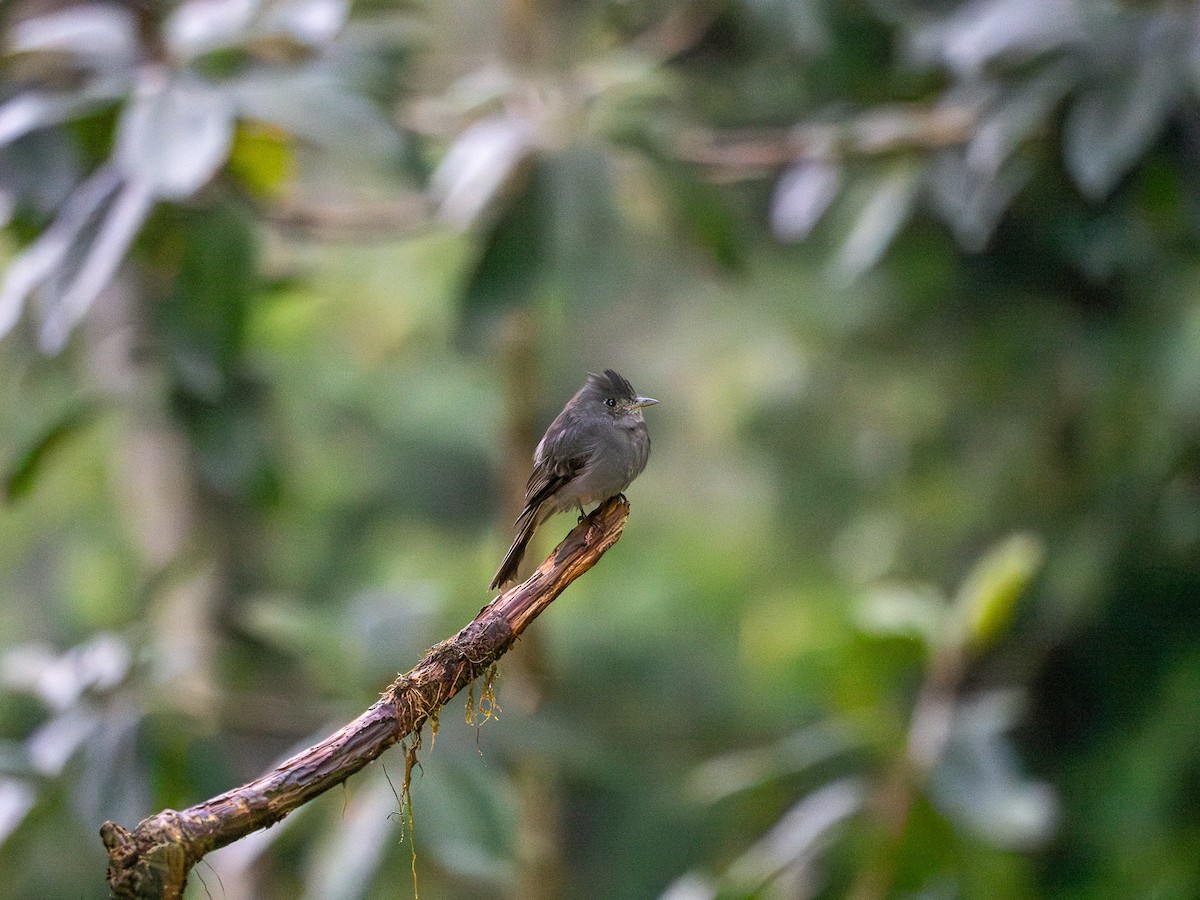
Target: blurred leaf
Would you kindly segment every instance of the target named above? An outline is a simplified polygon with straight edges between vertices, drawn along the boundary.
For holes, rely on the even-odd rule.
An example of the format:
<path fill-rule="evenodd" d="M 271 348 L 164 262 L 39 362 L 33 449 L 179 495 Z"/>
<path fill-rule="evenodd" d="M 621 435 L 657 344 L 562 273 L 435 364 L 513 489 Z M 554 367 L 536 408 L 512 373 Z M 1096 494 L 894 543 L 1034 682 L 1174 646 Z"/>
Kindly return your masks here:
<path fill-rule="evenodd" d="M 113 633 L 101 632 L 91 636 L 84 642 L 70 649 L 62 658 L 64 664 L 70 668 L 72 677 L 76 680 L 80 692 L 103 695 L 112 691 L 124 681 L 130 670 L 133 660 L 133 653 L 127 641 Z"/>
<path fill-rule="evenodd" d="M 837 15 L 822 3 L 809 0 L 751 0 L 746 4 L 747 10 L 761 18 L 761 27 L 773 33 L 779 32 L 787 37 L 789 43 L 807 56 L 814 56 L 830 51 L 832 37 L 827 19 Z"/>
<path fill-rule="evenodd" d="M 154 319 L 165 343 L 180 387 L 210 402 L 219 401 L 242 350 L 247 319 L 258 279 L 258 234 L 248 212 L 229 202 L 198 210 L 175 213 L 170 218 L 172 233 L 182 241 L 182 252 L 174 262 L 179 268 L 173 291 L 154 308 Z"/>
<path fill-rule="evenodd" d="M 12 833 L 18 828 L 25 817 L 35 804 L 37 799 L 37 793 L 33 786 L 24 781 L 9 777 L 0 777 L 0 846 L 2 846 Z"/>
<path fill-rule="evenodd" d="M 356 900 L 367 896 L 373 880 L 389 850 L 395 845 L 402 819 L 396 794 L 398 787 L 386 779 L 382 767 L 376 767 L 369 776 L 360 780 L 343 804 L 337 828 L 331 830 L 310 855 L 302 897 L 317 900 L 334 897 Z"/>
<path fill-rule="evenodd" d="M 511 198 L 513 193 L 522 183 L 525 170 L 532 159 L 532 132 L 530 123 L 516 116 L 496 116 L 477 121 L 460 133 L 430 178 L 429 191 L 437 207 L 440 218 L 459 230 L 465 230 L 475 225 L 488 213 Z"/>
<path fill-rule="evenodd" d="M 27 90 L 8 99 L 0 106 L 0 146 L 5 145 L 33 131 L 67 121 L 98 106 L 113 102 L 125 96 L 131 82 L 126 72 L 117 75 L 93 79 L 79 90 L 57 93 L 41 90 Z"/>
<path fill-rule="evenodd" d="M 715 900 L 718 896 L 718 888 L 711 876 L 695 871 L 684 874 L 671 883 L 659 896 L 658 900 Z"/>
<path fill-rule="evenodd" d="M 70 331 L 110 282 L 150 210 L 151 194 L 140 184 L 120 184 L 116 172 L 104 166 L 69 196 L 54 223 L 11 264 L 0 296 L 0 336 L 16 323 L 25 299 L 37 289 L 43 298 L 43 321 L 39 337 L 41 348 L 56 353 L 65 343 Z"/>
<path fill-rule="evenodd" d="M 43 289 L 43 322 L 39 334 L 39 345 L 45 352 L 58 352 L 64 346 L 71 331 L 82 318 L 102 291 L 108 286 L 149 214 L 153 203 L 153 196 L 148 186 L 138 182 L 122 185 L 104 210 L 88 245 L 77 247 L 82 252 L 77 267 L 63 266 L 48 279 Z"/>
<path fill-rule="evenodd" d="M 271 5 L 264 17 L 262 29 L 270 33 L 281 33 L 305 45 L 318 46 L 326 44 L 339 33 L 345 24 L 349 11 L 349 3 L 345 0 L 282 0 Z"/>
<path fill-rule="evenodd" d="M 189 434 L 198 470 L 207 484 L 223 495 L 265 505 L 275 500 L 278 484 L 271 446 L 269 421 L 263 414 L 267 395 L 244 358 L 248 322 L 258 285 L 258 233 L 249 211 L 233 203 L 219 203 L 206 208 L 163 211 L 164 245 L 159 252 L 179 255 L 173 262 L 179 268 L 173 291 L 154 306 L 154 317 L 173 379 L 172 407 Z"/>
<path fill-rule="evenodd" d="M 58 776 L 78 751 L 90 741 L 101 726 L 103 716 L 98 711 L 84 704 L 77 704 L 63 710 L 33 732 L 26 741 L 26 748 L 32 766 L 41 776 L 52 777 Z"/>
<path fill-rule="evenodd" d="M 28 495 L 56 450 L 66 444 L 94 420 L 96 410 L 86 407 L 78 407 L 68 411 L 48 428 L 22 452 L 9 468 L 5 476 L 5 493 L 7 500 L 11 503 Z"/>
<path fill-rule="evenodd" d="M 469 272 L 463 298 L 467 314 L 489 313 L 528 301 L 537 282 L 545 274 L 549 259 L 550 230 L 552 226 L 547 182 L 548 176 L 542 163 L 538 162 L 528 167 L 528 176 L 523 188 L 501 212 L 482 239 L 478 258 Z"/>
<path fill-rule="evenodd" d="M 399 133 L 375 106 L 363 96 L 344 85 L 318 61 L 299 69 L 284 71 L 265 67 L 254 69 L 222 84 L 222 89 L 235 105 L 240 117 L 279 127 L 297 139 L 327 150 L 336 150 L 351 158 L 376 164 L 392 164 L 399 156 L 403 145 Z"/>
<path fill-rule="evenodd" d="M 437 633 L 436 614 L 438 607 L 435 597 L 413 585 L 403 592 L 379 590 L 363 590 L 352 597 L 340 615 L 345 636 L 364 672 L 387 671 L 399 659 L 419 658 L 425 648 L 425 635 Z"/>
<path fill-rule="evenodd" d="M 895 564 L 902 536 L 900 520 L 888 512 L 880 510 L 864 513 L 848 523 L 836 536 L 830 548 L 831 559 L 845 578 L 858 585 L 874 585 L 885 577 Z M 793 361 L 793 379 L 804 376 Z M 783 372 L 782 359 L 774 364 L 777 371 Z M 794 379 L 787 387 L 791 389 L 797 383 Z M 884 457 L 879 455 L 878 460 L 883 461 Z"/>
<path fill-rule="evenodd" d="M 345 622 L 339 611 L 314 608 L 287 597 L 259 597 L 245 604 L 239 611 L 239 626 L 265 644 L 305 658 L 311 658 L 315 664 L 329 666 L 355 648 L 345 634 Z M 350 665 L 342 668 L 337 677 L 354 677 L 357 673 L 357 666 Z"/>
<path fill-rule="evenodd" d="M 546 193 L 551 205 L 551 250 L 556 273 L 565 282 L 567 294 L 577 303 L 603 302 L 624 294 L 628 288 L 629 261 L 627 253 L 625 223 L 615 201 L 610 161 L 603 147 L 593 144 L 577 144 L 545 159 L 544 168 L 549 184 Z"/>
<path fill-rule="evenodd" d="M 171 73 L 161 69 L 144 72 L 140 77 L 135 95 L 118 122 L 113 161 L 129 179 L 145 185 L 156 197 L 178 201 L 189 197 L 210 180 L 228 157 L 234 130 L 233 105 L 225 93 L 198 77 L 185 73 Z"/>
<path fill-rule="evenodd" d="M 914 55 L 923 60 L 939 60 L 964 79 L 976 78 L 992 61 L 1001 58 L 1015 62 L 1023 62 L 1077 39 L 1083 22 L 1079 0 L 972 0 L 956 6 L 951 15 L 926 26 L 916 33 L 912 42 Z"/>
<path fill-rule="evenodd" d="M 832 782 L 814 791 L 786 812 L 767 834 L 737 858 L 730 866 L 724 880 L 735 890 L 755 891 L 787 870 L 807 867 L 816 863 L 818 850 L 823 846 L 829 832 L 859 811 L 865 801 L 866 786 L 857 779 L 847 778 Z"/>
<path fill-rule="evenodd" d="M 785 169 L 775 186 L 770 209 L 770 221 L 772 232 L 777 240 L 784 243 L 792 243 L 804 240 L 820 220 L 837 195 L 841 182 L 841 168 L 835 164 L 818 160 L 803 160 Z"/>
<path fill-rule="evenodd" d="M 102 632 L 60 654 L 43 644 L 28 644 L 17 646 L 0 657 L 0 673 L 6 686 L 37 697 L 44 705 L 56 711 L 64 711 L 78 706 L 85 694 L 106 694 L 118 686 L 128 674 L 133 657 L 126 642 L 112 634 Z"/>
<path fill-rule="evenodd" d="M 761 785 L 769 781 L 805 771 L 856 748 L 861 742 L 861 737 L 845 722 L 833 719 L 800 729 L 765 747 L 734 752 L 704 762 L 689 776 L 690 794 L 702 803 L 712 804 L 732 795 Z"/>
<path fill-rule="evenodd" d="M 10 37 L 12 49 L 17 53 L 48 52 L 66 54 L 74 62 L 99 69 L 128 69 L 139 56 L 136 22 L 132 11 L 118 3 L 74 3 L 66 8 L 46 15 L 27 18 L 13 26 Z"/>
<path fill-rule="evenodd" d="M 261 6 L 261 0 L 187 0 L 172 10 L 163 24 L 164 37 L 172 51 L 178 58 L 189 59 L 211 50 L 234 45 L 249 36 L 249 27 Z"/>
<path fill-rule="evenodd" d="M 1064 64 L 1051 67 L 1043 74 L 1018 82 L 978 125 L 966 146 L 966 162 L 970 169 L 982 177 L 995 176 L 1020 145 L 1041 127 L 1048 125 L 1048 119 L 1075 83 L 1074 68 Z"/>
<path fill-rule="evenodd" d="M 476 892 L 490 896 L 510 896 L 521 893 L 512 889 L 516 866 L 514 844 L 519 833 L 512 778 L 499 778 L 461 752 L 458 765 L 431 767 L 423 774 L 417 804 L 417 835 L 425 834 L 425 845 L 440 868 L 490 888 Z M 448 726 L 464 737 L 471 726 L 462 723 Z"/>
<path fill-rule="evenodd" d="M 976 649 L 986 648 L 1007 629 L 1017 600 L 1040 570 L 1045 554 L 1041 541 L 1032 535 L 1016 534 L 998 544 L 983 557 L 964 581 L 955 599 L 955 610 L 961 624 L 961 635 Z"/>
<path fill-rule="evenodd" d="M 930 794 L 942 811 L 992 845 L 1009 850 L 1029 850 L 1041 845 L 1051 836 L 1058 819 L 1058 803 L 1053 790 L 1047 784 L 1033 781 L 1021 775 L 1014 747 L 1005 734 L 1013 727 L 1019 708 L 1016 697 L 1010 693 L 992 693 L 958 705 L 954 715 L 945 752 L 931 777 Z"/>
<path fill-rule="evenodd" d="M 178 403 L 196 449 L 198 472 L 206 484 L 225 497 L 234 498 L 261 508 L 269 508 L 279 497 L 279 476 L 272 450 L 269 431 L 260 408 L 263 404 L 254 385 L 240 379 L 227 388 L 228 394 L 216 406 L 197 403 L 194 398 L 181 398 Z"/>
<path fill-rule="evenodd" d="M 726 200 L 717 187 L 688 173 L 669 167 L 664 172 L 666 189 L 673 204 L 677 221 L 685 232 L 721 268 L 730 271 L 739 269 L 743 262 L 742 236 L 736 220 L 728 208 Z"/>
<path fill-rule="evenodd" d="M 1145 27 L 1137 52 L 1131 62 L 1132 71 L 1118 73 L 1084 92 L 1072 105 L 1065 120 L 1063 138 L 1065 163 L 1081 192 L 1094 201 L 1103 200 L 1157 138 L 1178 100 L 1183 83 L 1183 42 L 1186 34 L 1175 16 L 1164 14 L 1150 20 Z"/>
<path fill-rule="evenodd" d="M 120 186 L 118 174 L 111 167 L 101 167 L 72 193 L 64 203 L 53 223 L 9 265 L 0 294 L 0 337 L 14 326 L 29 295 L 43 285 L 67 262 L 68 254 L 91 239 L 97 218 Z"/>
<path fill-rule="evenodd" d="M 66 135 L 55 128 L 33 132 L 0 147 L 0 227 L 7 225 L 18 212 L 24 210 L 40 218 L 50 218 L 55 210 L 64 202 L 80 179 L 78 154 Z"/>
<path fill-rule="evenodd" d="M 263 197 L 275 197 L 280 195 L 284 187 L 293 177 L 295 158 L 286 134 L 276 128 L 255 123 L 243 123 L 236 129 L 228 164 L 229 171 L 241 179 L 252 192 Z"/>
<path fill-rule="evenodd" d="M 505 98 L 512 95 L 519 88 L 520 80 L 515 74 L 497 66 L 486 66 L 455 79 L 441 96 L 435 99 L 426 98 L 424 114 L 436 119 L 444 117 L 449 120 L 484 121 L 490 116 L 494 116 L 496 109 L 502 105 Z"/>
<path fill-rule="evenodd" d="M 859 207 L 855 221 L 832 263 L 833 270 L 840 279 L 847 282 L 855 280 L 877 264 L 912 213 L 924 175 L 924 169 L 914 161 L 902 161 L 894 164 L 884 173 L 864 188 L 866 198 Z"/>
<path fill-rule="evenodd" d="M 935 589 L 918 590 L 897 586 L 885 586 L 872 591 L 859 606 L 855 619 L 859 627 L 865 631 L 876 634 L 915 638 L 932 647 L 944 632 L 947 608 L 944 600 Z"/>
<path fill-rule="evenodd" d="M 972 168 L 961 151 L 956 149 L 941 152 L 934 162 L 930 179 L 933 203 L 938 213 L 951 227 L 960 245 L 969 252 L 979 253 L 985 249 L 997 225 L 1031 174 L 1029 166 L 1015 162 L 992 174 L 983 174 Z"/>
<path fill-rule="evenodd" d="M 89 822 L 102 821 L 106 818 L 121 822 L 134 822 L 151 804 L 149 780 L 137 747 L 144 714 L 129 697 L 118 697 L 110 701 L 97 721 L 94 733 L 83 747 L 83 767 L 72 799 L 81 819 Z"/>
<path fill-rule="evenodd" d="M 1163 393 L 1167 403 L 1172 407 L 1176 415 L 1192 429 L 1200 429 L 1200 306 L 1194 306 L 1182 315 L 1167 346 L 1169 351 L 1161 360 Z"/>

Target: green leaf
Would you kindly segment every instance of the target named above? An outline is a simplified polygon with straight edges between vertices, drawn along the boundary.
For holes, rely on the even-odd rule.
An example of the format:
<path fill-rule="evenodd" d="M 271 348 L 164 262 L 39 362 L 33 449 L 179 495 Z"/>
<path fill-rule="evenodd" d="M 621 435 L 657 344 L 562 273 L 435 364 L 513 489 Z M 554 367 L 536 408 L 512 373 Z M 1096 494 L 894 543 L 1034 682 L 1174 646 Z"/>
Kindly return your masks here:
<path fill-rule="evenodd" d="M 91 407 L 74 407 L 54 422 L 19 455 L 5 475 L 5 496 L 10 504 L 28 495 L 32 489 L 37 478 L 54 452 L 79 434 L 95 417 L 96 410 Z"/>
<path fill-rule="evenodd" d="M 666 186 L 680 224 L 693 239 L 723 270 L 734 271 L 742 268 L 744 257 L 741 235 L 735 218 L 730 210 L 724 197 L 717 187 L 699 179 L 692 173 L 672 168 L 666 170 Z"/>
<path fill-rule="evenodd" d="M 277 197 L 293 176 L 295 157 L 287 134 L 277 127 L 251 122 L 240 123 L 236 131 L 227 168 L 236 176 L 256 195 L 262 197 Z"/>
<path fill-rule="evenodd" d="M 1045 553 L 1043 543 L 1033 535 L 1015 534 L 996 545 L 979 561 L 960 587 L 955 604 L 961 627 L 961 637 L 977 650 L 985 648 L 996 640 L 1010 624 L 1017 601 L 1041 568 Z"/>
<path fill-rule="evenodd" d="M 467 313 L 490 313 L 516 306 L 529 300 L 539 280 L 545 273 L 549 254 L 548 244 L 551 214 L 546 171 L 541 161 L 531 164 L 528 181 L 525 187 L 500 214 L 483 240 L 481 252 L 468 277 L 464 292 L 464 301 Z"/>
<path fill-rule="evenodd" d="M 242 352 L 247 316 L 258 282 L 258 240 L 253 221 L 245 210 L 227 202 L 202 209 L 167 210 L 157 228 L 151 229 L 163 243 L 162 251 L 176 256 L 169 261 L 179 269 L 173 291 L 154 306 L 154 319 L 180 384 L 191 393 L 214 402 L 221 394 Z"/>

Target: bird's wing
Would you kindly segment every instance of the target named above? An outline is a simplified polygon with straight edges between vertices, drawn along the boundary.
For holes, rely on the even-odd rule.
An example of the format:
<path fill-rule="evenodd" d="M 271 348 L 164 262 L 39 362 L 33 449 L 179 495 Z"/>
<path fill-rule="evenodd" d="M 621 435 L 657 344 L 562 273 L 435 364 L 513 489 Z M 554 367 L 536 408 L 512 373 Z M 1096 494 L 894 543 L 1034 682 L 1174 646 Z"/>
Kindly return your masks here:
<path fill-rule="evenodd" d="M 517 521 L 531 517 L 546 499 L 550 497 L 579 474 L 590 460 L 592 453 L 591 449 L 568 457 L 558 453 L 553 445 L 540 448 L 539 458 L 531 474 L 526 488 L 525 505 Z"/>

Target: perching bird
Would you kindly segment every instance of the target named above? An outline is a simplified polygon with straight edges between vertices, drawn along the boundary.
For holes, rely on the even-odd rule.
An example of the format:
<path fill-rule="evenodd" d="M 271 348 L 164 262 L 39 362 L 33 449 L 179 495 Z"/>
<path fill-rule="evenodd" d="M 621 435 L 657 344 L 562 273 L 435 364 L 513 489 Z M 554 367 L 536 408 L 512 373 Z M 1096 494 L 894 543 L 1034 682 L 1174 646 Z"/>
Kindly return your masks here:
<path fill-rule="evenodd" d="M 644 470 L 650 451 L 650 440 L 641 409 L 659 401 L 638 396 L 628 381 L 610 368 L 601 375 L 591 374 L 548 428 L 535 450 L 533 470 L 526 487 L 524 508 L 516 521 L 517 534 L 489 587 L 493 589 L 514 580 L 526 547 L 538 526 L 552 514 L 577 508 L 582 516 L 584 505 L 603 501 L 620 493 Z"/>

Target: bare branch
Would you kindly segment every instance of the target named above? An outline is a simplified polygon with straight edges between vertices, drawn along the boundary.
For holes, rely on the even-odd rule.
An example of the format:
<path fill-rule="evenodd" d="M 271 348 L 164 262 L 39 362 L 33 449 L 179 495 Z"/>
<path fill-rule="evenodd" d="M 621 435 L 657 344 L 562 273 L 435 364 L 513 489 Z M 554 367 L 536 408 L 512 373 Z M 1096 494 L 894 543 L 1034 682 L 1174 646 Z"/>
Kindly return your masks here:
<path fill-rule="evenodd" d="M 355 774 L 396 743 L 413 734 L 453 696 L 491 666 L 511 646 L 519 635 L 569 584 L 593 566 L 620 537 L 630 510 L 627 501 L 621 495 L 605 502 L 569 533 L 552 554 L 526 581 L 497 597 L 455 636 L 433 647 L 415 667 L 392 683 L 373 706 L 337 732 L 258 779 L 182 811 L 164 810 L 146 819 L 131 831 L 108 821 L 99 830 L 109 854 L 108 880 L 113 898 L 180 898 L 191 868 L 209 852 L 281 820 L 293 810 Z"/>
<path fill-rule="evenodd" d="M 412 193 L 390 201 L 347 203 L 328 203 L 294 198 L 263 203 L 260 210 L 265 219 L 279 228 L 326 240 L 349 239 L 361 240 L 365 235 L 393 239 L 428 231 L 432 226 L 430 207 L 423 195 Z"/>
<path fill-rule="evenodd" d="M 721 181 L 758 177 L 803 159 L 823 160 L 880 156 L 910 150 L 935 150 L 964 143 L 971 137 L 984 110 L 979 101 L 938 104 L 932 107 L 910 106 L 892 106 L 875 109 L 847 122 L 829 123 L 802 123 L 787 129 L 765 129 L 724 132 L 700 127 L 684 130 L 676 139 L 671 151 L 678 160 L 709 168 Z"/>

